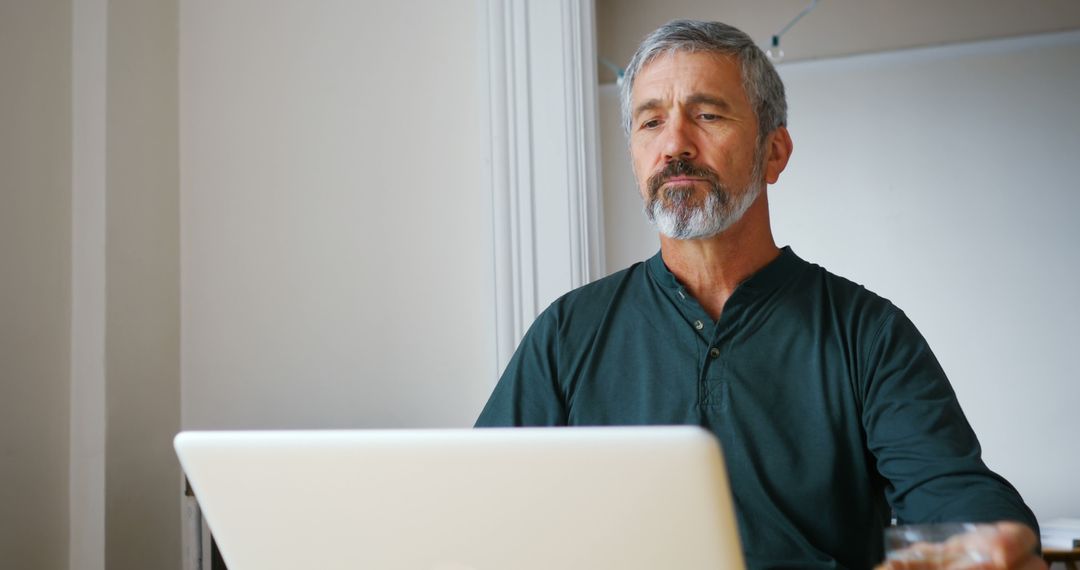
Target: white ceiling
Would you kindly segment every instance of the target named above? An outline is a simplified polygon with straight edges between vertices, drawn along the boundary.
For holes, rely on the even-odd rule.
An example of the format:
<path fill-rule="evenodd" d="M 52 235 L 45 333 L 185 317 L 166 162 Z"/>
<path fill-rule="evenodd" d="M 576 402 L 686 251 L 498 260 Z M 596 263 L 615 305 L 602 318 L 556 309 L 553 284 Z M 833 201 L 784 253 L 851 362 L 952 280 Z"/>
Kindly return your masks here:
<path fill-rule="evenodd" d="M 824 58 L 855 54 L 1050 32 L 1080 29 L 1080 0 L 820 0 L 817 7 L 782 37 L 781 44 L 787 61 Z M 810 3 L 806 0 L 596 0 L 598 55 L 624 68 L 641 37 L 670 19 L 687 18 L 723 21 L 738 27 L 753 37 L 762 46 Z M 601 68 L 600 82 L 611 82 L 615 76 Z"/>

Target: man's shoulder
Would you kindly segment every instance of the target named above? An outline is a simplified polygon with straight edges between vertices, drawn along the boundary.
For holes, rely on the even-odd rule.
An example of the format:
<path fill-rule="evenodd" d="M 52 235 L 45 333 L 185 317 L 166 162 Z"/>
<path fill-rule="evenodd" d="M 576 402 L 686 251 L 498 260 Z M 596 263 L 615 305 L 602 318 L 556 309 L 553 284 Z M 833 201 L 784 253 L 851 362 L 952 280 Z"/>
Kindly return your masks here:
<path fill-rule="evenodd" d="M 805 292 L 823 309 L 833 311 L 837 314 L 874 320 L 882 320 L 901 312 L 899 308 L 889 299 L 873 291 L 863 284 L 833 272 L 818 264 L 807 262 L 807 270 L 803 272 L 800 285 L 796 288 Z"/>
<path fill-rule="evenodd" d="M 555 300 L 544 312 L 548 317 L 564 318 L 583 313 L 601 313 L 609 308 L 614 300 L 621 296 L 634 293 L 639 289 L 646 286 L 647 270 L 645 262 L 636 262 L 628 267 L 567 292 Z"/>

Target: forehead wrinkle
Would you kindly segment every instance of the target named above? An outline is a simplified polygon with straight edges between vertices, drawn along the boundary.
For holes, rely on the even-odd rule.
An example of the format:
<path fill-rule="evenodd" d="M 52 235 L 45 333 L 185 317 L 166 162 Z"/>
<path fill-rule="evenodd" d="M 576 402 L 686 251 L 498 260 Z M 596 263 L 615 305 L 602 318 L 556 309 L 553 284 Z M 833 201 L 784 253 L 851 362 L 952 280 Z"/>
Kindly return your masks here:
<path fill-rule="evenodd" d="M 636 117 L 643 112 L 659 108 L 662 106 L 662 101 L 658 98 L 652 98 L 643 102 L 634 108 L 632 116 Z"/>
<path fill-rule="evenodd" d="M 689 51 L 681 50 L 671 53 L 664 53 L 648 61 L 640 70 L 632 88 L 632 93 L 642 84 L 659 84 L 663 87 L 671 88 L 682 83 L 684 90 L 695 93 L 712 94 L 715 98 L 717 90 L 737 89 L 745 94 L 745 87 L 742 77 L 742 66 L 739 61 L 730 55 L 701 51 Z M 716 75 L 726 75 L 728 69 L 732 74 L 731 81 L 722 80 Z"/>
<path fill-rule="evenodd" d="M 697 92 L 691 94 L 687 97 L 684 104 L 688 106 L 701 105 L 710 105 L 726 111 L 732 110 L 732 105 L 722 98 L 717 96 L 706 93 Z"/>

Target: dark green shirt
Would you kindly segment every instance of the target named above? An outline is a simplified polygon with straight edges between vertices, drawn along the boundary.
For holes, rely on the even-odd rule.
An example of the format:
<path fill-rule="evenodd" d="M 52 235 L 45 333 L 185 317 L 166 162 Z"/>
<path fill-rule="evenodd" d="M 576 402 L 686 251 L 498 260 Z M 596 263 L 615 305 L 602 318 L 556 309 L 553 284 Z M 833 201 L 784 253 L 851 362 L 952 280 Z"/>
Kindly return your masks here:
<path fill-rule="evenodd" d="M 716 323 L 665 266 L 660 255 L 564 295 L 542 313 L 526 334 L 475 425 L 480 426 L 516 426 L 696 424 L 712 431 L 723 445 L 747 561 L 749 568 L 870 568 L 883 558 L 882 535 L 892 509 L 900 522 L 1019 520 L 1037 528 L 1033 515 L 1014 489 L 982 463 L 980 447 L 935 356 L 909 319 L 889 301 L 798 257 L 787 247 L 778 258 L 738 286 Z"/>

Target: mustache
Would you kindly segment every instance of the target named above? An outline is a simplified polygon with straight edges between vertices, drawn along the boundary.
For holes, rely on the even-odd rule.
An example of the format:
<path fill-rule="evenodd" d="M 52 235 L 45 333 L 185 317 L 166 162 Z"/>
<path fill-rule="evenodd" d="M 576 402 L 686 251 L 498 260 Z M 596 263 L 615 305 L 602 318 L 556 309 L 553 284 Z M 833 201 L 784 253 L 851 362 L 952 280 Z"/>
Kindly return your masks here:
<path fill-rule="evenodd" d="M 690 162 L 682 159 L 677 159 L 666 164 L 664 168 L 650 176 L 647 182 L 650 197 L 655 197 L 663 184 L 675 177 L 686 176 L 705 179 L 715 187 L 720 187 L 719 177 L 716 173 L 707 167 L 697 166 Z"/>

